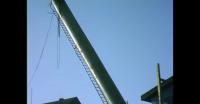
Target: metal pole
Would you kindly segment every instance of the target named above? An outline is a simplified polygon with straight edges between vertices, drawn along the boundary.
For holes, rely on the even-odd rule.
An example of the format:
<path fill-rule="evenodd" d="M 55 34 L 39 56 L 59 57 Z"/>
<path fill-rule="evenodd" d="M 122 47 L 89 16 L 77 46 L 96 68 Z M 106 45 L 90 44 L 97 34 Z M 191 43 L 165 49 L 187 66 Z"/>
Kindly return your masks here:
<path fill-rule="evenodd" d="M 161 83 L 160 78 L 161 80 L 160 75 L 160 68 L 159 63 L 157 63 L 156 74 L 157 78 L 156 76 L 157 81 L 157 85 L 158 95 L 159 104 L 162 104 L 162 98 L 161 87 Z"/>

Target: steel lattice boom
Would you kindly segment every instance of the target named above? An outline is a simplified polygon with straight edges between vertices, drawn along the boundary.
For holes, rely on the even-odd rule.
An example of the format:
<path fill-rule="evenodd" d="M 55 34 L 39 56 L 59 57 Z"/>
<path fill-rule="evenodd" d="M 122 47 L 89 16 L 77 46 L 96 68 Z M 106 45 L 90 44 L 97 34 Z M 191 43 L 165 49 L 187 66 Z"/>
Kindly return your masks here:
<path fill-rule="evenodd" d="M 93 84 L 101 99 L 104 104 L 126 104 L 123 98 L 106 70 L 103 64 L 99 58 L 96 53 L 86 36 L 77 22 L 75 18 L 64 0 L 52 0 L 52 2 L 54 13 L 60 21 L 62 27 L 67 37 L 71 44 L 84 67 L 89 77 Z"/>

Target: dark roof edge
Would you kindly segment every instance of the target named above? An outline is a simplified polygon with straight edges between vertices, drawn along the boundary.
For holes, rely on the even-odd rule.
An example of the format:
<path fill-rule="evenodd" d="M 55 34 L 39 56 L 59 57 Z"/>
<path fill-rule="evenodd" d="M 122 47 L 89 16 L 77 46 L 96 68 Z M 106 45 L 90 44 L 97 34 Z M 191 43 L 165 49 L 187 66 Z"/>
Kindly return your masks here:
<path fill-rule="evenodd" d="M 157 92 L 157 86 L 155 86 L 155 87 L 151 89 L 142 95 L 141 98 L 142 101 L 149 101 L 150 99 L 148 98 L 152 95 L 156 94 Z M 161 84 L 161 87 L 162 89 L 169 85 L 173 82 L 173 76 L 170 77 Z"/>
<path fill-rule="evenodd" d="M 74 96 L 76 97 L 66 98 L 68 99 L 60 98 L 59 100 L 46 103 L 43 104 L 50 104 L 59 102 L 61 100 L 66 100 L 77 99 L 80 104 L 79 98 L 78 100 L 78 97 Z"/>

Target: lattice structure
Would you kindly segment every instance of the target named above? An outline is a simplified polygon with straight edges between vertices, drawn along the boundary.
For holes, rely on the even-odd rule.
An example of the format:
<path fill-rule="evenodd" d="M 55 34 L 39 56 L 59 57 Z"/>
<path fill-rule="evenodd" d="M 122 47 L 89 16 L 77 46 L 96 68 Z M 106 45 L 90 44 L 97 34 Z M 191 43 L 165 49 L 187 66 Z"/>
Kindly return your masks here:
<path fill-rule="evenodd" d="M 103 103 L 104 104 L 109 104 L 107 100 L 103 94 L 97 82 L 96 81 L 95 77 L 93 76 L 88 65 L 87 64 L 84 59 L 77 47 L 74 41 L 67 30 L 60 18 L 54 8 L 51 6 L 52 11 L 53 9 L 53 13 L 58 19 L 59 17 L 60 22 L 60 26 L 61 26 L 63 30 L 66 35 L 66 36 L 71 44 L 73 48 L 75 51 L 75 52 L 82 64 L 90 79 L 92 83 L 95 88 L 95 89 L 97 92 Z"/>

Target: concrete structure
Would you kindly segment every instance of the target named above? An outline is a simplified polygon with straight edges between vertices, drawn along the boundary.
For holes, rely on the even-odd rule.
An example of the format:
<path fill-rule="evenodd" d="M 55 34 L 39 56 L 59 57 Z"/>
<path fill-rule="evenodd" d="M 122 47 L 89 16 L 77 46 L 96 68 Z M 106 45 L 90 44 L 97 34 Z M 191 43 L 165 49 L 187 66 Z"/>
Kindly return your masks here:
<path fill-rule="evenodd" d="M 162 97 L 162 101 L 163 103 L 161 104 L 173 104 L 173 76 L 171 76 L 171 77 L 166 80 L 165 80 L 161 83 Z M 158 97 L 157 86 L 155 86 L 155 87 L 145 93 L 141 96 L 141 100 L 144 101 L 149 102 L 153 104 L 158 104 Z"/>
<path fill-rule="evenodd" d="M 48 103 L 43 103 L 46 104 L 81 104 L 77 97 L 72 97 L 74 98 L 62 99 L 64 98 L 59 99 L 59 101 L 50 102 Z"/>

